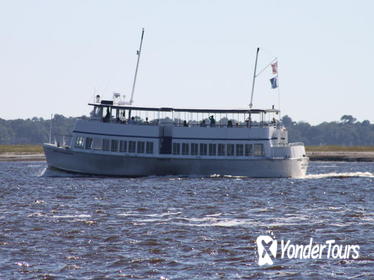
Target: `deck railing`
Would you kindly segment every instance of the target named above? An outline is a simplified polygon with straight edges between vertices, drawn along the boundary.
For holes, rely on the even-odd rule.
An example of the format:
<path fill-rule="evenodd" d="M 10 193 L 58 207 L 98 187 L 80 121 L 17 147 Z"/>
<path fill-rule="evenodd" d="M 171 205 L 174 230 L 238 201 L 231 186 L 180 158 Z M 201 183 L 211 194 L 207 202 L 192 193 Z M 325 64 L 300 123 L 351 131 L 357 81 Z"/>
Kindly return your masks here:
<path fill-rule="evenodd" d="M 272 122 L 250 122 L 252 123 L 246 122 L 233 122 L 231 125 L 227 122 L 222 122 L 218 121 L 214 124 L 207 122 L 206 123 L 194 121 L 190 121 L 186 123 L 182 121 L 178 121 L 162 122 L 162 120 L 153 120 L 149 121 L 139 120 L 125 120 L 125 121 L 113 118 L 107 121 L 105 121 L 102 119 L 91 118 L 90 121 L 99 121 L 110 123 L 122 124 L 127 125 L 127 124 L 136 125 L 143 125 L 158 126 L 162 124 L 166 125 L 169 124 L 175 127 L 218 127 L 222 128 L 225 127 L 238 128 L 249 127 L 277 127 L 277 128 L 281 127 L 280 121 Z"/>

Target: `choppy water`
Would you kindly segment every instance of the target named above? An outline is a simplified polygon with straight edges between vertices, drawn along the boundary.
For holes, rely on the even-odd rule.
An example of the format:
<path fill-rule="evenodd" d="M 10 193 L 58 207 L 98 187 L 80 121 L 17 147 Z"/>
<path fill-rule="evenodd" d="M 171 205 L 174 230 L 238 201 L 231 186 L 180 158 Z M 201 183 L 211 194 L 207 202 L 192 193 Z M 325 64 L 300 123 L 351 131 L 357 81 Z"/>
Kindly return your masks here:
<path fill-rule="evenodd" d="M 45 162 L 0 162 L 0 279 L 244 279 L 262 279 L 282 277 L 288 279 L 374 279 L 374 163 L 346 163 L 312 162 L 309 171 L 309 175 L 304 179 L 257 179 L 213 176 L 209 178 L 152 177 L 131 179 L 66 176 L 41 176 L 46 166 Z M 258 266 L 256 237 L 269 232 L 278 240 L 289 240 L 293 243 L 308 244 L 311 237 L 319 244 L 333 238 L 339 244 L 360 244 L 359 259 L 275 259 L 272 266 Z"/>

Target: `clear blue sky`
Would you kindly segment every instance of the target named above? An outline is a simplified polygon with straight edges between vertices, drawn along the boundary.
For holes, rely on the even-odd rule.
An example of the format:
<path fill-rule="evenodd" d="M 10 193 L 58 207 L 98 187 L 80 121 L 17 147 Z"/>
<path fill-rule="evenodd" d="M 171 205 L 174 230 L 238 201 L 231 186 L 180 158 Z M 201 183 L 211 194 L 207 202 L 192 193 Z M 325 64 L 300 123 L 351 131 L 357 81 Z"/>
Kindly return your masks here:
<path fill-rule="evenodd" d="M 260 53 L 259 69 L 275 56 L 279 57 L 279 74 L 282 113 L 290 115 L 294 120 L 315 123 L 337 120 L 344 114 L 352 114 L 360 120 L 368 119 L 373 122 L 374 90 L 373 76 L 374 58 L 374 1 L 211 1 L 184 1 L 66 0 L 62 1 L 44 0 L 0 0 L 0 118 L 9 119 L 34 117 L 49 117 L 51 113 L 59 113 L 68 116 L 78 116 L 90 112 L 86 102 L 90 102 L 95 91 L 110 99 L 114 90 L 130 94 L 141 28 L 146 30 L 134 105 L 151 106 L 244 108 L 248 106 L 256 47 L 264 48 Z M 277 91 L 270 90 L 270 68 L 257 81 L 254 103 L 255 107 L 269 107 L 277 102 Z"/>

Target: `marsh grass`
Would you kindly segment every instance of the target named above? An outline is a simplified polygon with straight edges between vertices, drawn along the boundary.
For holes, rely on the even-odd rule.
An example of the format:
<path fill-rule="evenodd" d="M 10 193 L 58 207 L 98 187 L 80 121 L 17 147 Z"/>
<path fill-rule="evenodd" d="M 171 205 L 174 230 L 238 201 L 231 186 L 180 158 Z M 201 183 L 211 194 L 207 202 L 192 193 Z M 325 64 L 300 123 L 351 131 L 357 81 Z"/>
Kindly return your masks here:
<path fill-rule="evenodd" d="M 309 152 L 374 152 L 374 146 L 306 146 L 306 151 Z"/>
<path fill-rule="evenodd" d="M 43 153 L 43 150 L 41 145 L 0 145 L 0 153 Z"/>

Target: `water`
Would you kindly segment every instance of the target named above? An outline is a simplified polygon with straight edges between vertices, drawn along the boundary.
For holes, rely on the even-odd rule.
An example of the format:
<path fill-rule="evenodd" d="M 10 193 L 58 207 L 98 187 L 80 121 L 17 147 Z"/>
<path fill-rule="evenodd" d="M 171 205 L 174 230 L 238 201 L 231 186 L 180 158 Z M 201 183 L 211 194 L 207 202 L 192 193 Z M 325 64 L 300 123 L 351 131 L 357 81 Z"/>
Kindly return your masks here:
<path fill-rule="evenodd" d="M 50 172 L 41 177 L 47 165 L 43 162 L 0 162 L 0 279 L 215 279 L 274 279 L 280 277 L 286 279 L 374 279 L 374 163 L 349 163 L 311 162 L 309 174 L 305 179 L 255 179 L 236 177 L 154 177 L 130 179 L 71 176 Z M 270 232 L 279 240 L 289 240 L 295 244 L 308 244 L 311 237 L 318 244 L 334 238 L 339 245 L 356 244 L 360 246 L 359 259 L 280 259 L 278 255 L 273 265 L 258 266 L 256 237 Z"/>

